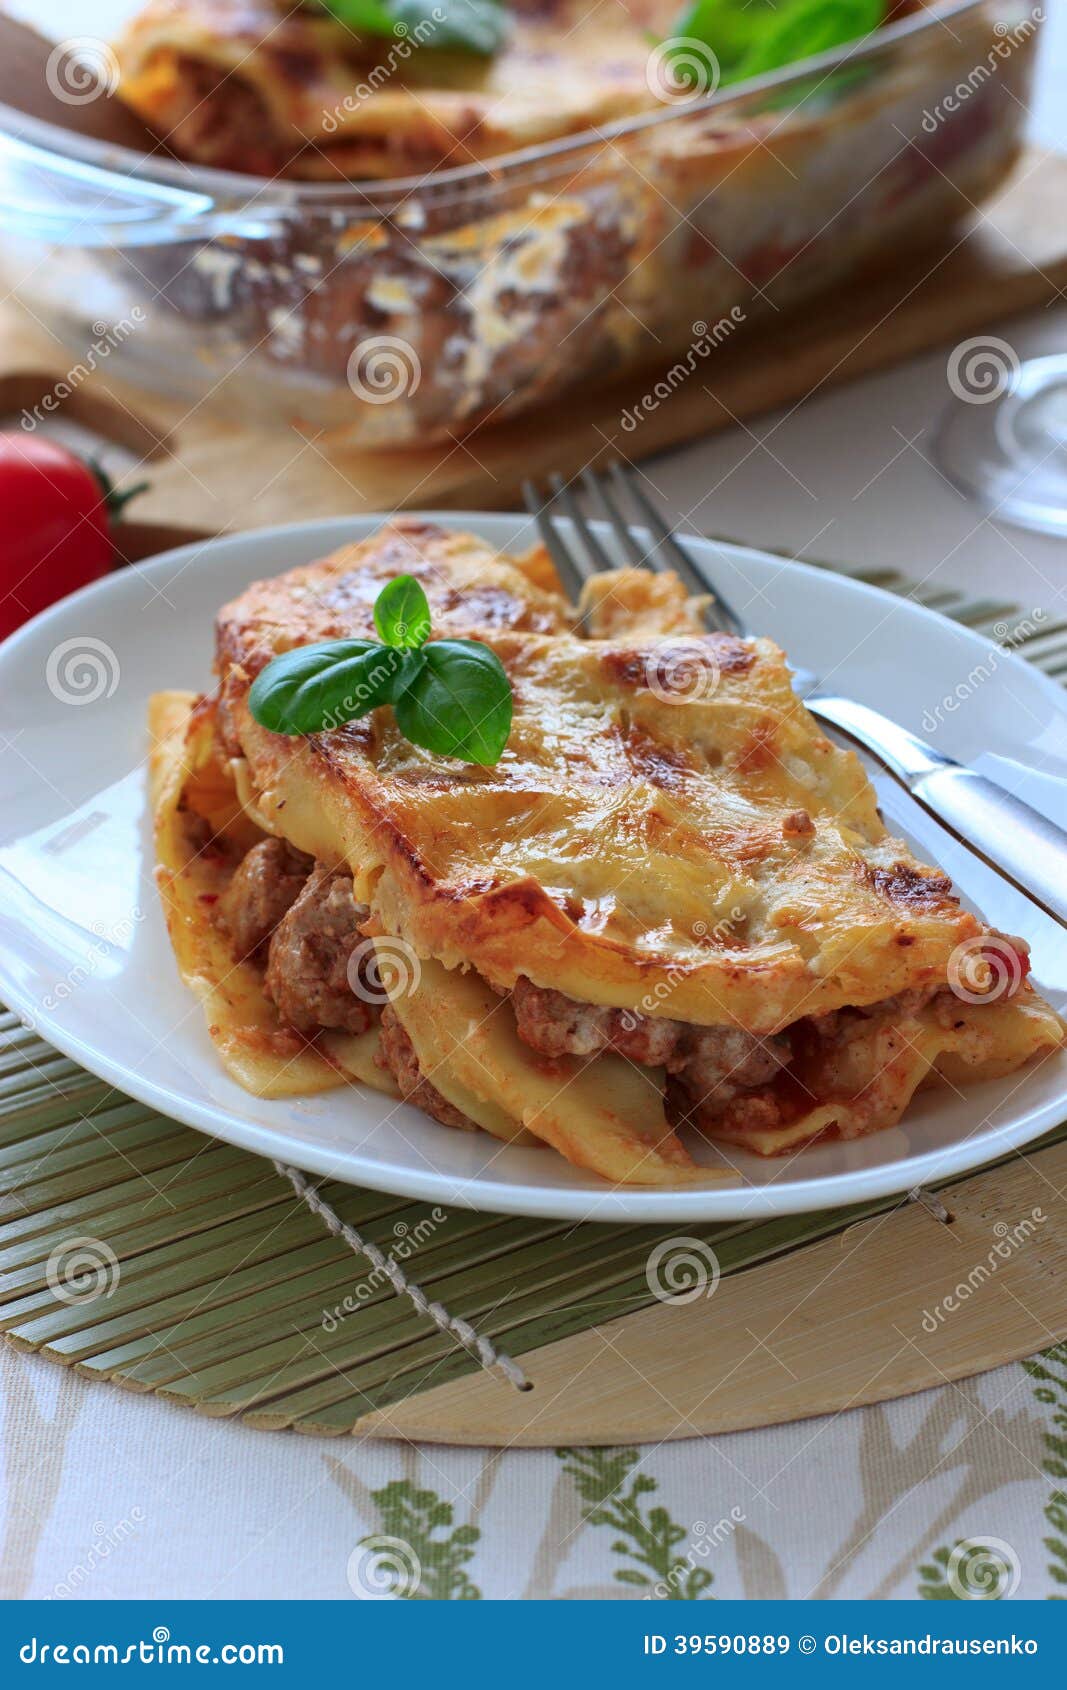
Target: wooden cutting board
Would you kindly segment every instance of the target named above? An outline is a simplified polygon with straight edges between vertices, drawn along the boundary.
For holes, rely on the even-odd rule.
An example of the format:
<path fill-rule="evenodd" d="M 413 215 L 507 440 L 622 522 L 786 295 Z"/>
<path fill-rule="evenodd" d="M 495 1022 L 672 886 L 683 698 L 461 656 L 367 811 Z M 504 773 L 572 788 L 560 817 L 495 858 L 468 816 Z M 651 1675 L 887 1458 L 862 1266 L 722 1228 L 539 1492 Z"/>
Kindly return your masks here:
<path fill-rule="evenodd" d="M 942 1191 L 944 1217 L 919 1202 L 907 1203 L 777 1259 L 721 1280 L 713 1293 L 679 1303 L 657 1303 L 522 1356 L 531 1389 L 521 1392 L 486 1372 L 441 1385 L 354 1421 L 352 1433 L 459 1444 L 533 1446 L 662 1441 L 780 1423 L 892 1399 L 975 1374 L 1043 1350 L 1067 1336 L 1064 1277 L 1067 1272 L 1067 1143 L 975 1175 Z M 269 1426 L 269 1413 L 248 1418 Z"/>
<path fill-rule="evenodd" d="M 424 451 L 382 454 L 355 451 L 337 439 L 287 427 L 235 429 L 233 421 L 114 387 L 101 369 L 65 402 L 65 415 L 119 442 L 148 466 L 153 488 L 136 508 L 139 527 L 127 535 L 126 554 L 132 558 L 182 539 L 189 529 L 210 533 L 371 509 L 515 507 L 522 478 L 556 470 L 569 474 L 601 457 L 621 454 L 634 461 L 898 362 L 936 345 L 950 346 L 1005 317 L 1046 304 L 1067 289 L 1067 158 L 1030 149 L 1007 186 L 961 232 L 889 272 L 869 276 L 805 311 L 743 330 L 633 430 L 623 430 L 621 420 L 661 372 L 649 371 L 595 392 L 578 392 L 561 406 Z M 69 355 L 24 314 L 9 306 L 0 311 L 0 409 L 11 414 L 42 396 L 68 367 Z"/>

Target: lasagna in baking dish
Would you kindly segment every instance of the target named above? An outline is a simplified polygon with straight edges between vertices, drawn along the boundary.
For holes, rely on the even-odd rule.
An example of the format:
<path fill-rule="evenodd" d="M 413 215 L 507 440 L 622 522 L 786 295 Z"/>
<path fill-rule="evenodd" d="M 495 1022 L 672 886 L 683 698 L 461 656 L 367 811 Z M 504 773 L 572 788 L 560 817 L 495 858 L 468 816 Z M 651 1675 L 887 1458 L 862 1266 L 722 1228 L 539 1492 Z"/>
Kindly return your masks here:
<path fill-rule="evenodd" d="M 826 739 L 793 692 L 784 655 L 770 640 L 710 634 L 675 578 L 624 568 L 587 584 L 581 633 L 543 551 L 504 558 L 475 538 L 400 519 L 370 540 L 251 588 L 218 615 L 215 695 L 159 694 L 152 703 L 153 783 L 159 881 L 181 973 L 202 1001 L 221 1060 L 242 1086 L 268 1097 L 360 1082 L 409 1101 L 451 1129 L 482 1130 L 505 1142 L 540 1141 L 607 1180 L 661 1186 L 715 1178 L 690 1155 L 695 1135 L 775 1156 L 831 1133 L 850 1139 L 897 1123 L 920 1085 L 998 1077 L 1063 1043 L 1063 1023 L 1031 987 L 1025 943 L 990 931 L 961 906 L 947 879 L 887 834 L 861 762 Z M 500 761 L 487 767 L 424 751 L 401 735 L 392 706 L 304 738 L 268 731 L 250 710 L 252 682 L 279 653 L 326 640 L 374 638 L 373 605 L 384 584 L 413 576 L 429 600 L 433 639 L 477 640 L 496 654 L 510 682 L 514 717 Z M 697 658 L 698 685 L 681 677 Z"/>
<path fill-rule="evenodd" d="M 508 37 L 494 56 L 419 47 L 415 34 L 408 44 L 358 34 L 324 11 L 283 0 L 153 0 L 117 44 L 123 96 L 181 155 L 207 165 L 272 176 L 280 172 L 302 179 L 399 176 L 490 157 L 657 107 L 647 74 L 651 43 L 670 34 L 679 0 L 631 0 L 591 6 L 588 0 L 513 0 Z"/>
<path fill-rule="evenodd" d="M 347 24 L 344 7 L 288 0 L 152 0 L 116 44 L 123 96 L 182 156 L 203 164 L 255 174 L 358 180 L 414 174 L 505 154 L 684 101 L 687 90 L 653 54 L 654 45 L 679 37 L 680 0 L 511 0 L 505 9 L 506 25 L 492 52 L 480 53 L 433 37 L 437 7 L 407 8 L 413 23 L 400 38 L 357 32 L 358 14 Z M 850 39 L 847 22 L 841 35 L 812 25 L 810 16 L 793 29 L 791 46 L 755 73 Z M 921 0 L 890 0 L 854 7 L 856 36 L 920 6 Z M 713 52 L 683 32 L 678 45 L 694 73 L 692 95 L 709 91 Z M 726 41 L 745 35 L 727 5 L 722 30 Z M 715 61 L 714 82 L 728 69 Z"/>

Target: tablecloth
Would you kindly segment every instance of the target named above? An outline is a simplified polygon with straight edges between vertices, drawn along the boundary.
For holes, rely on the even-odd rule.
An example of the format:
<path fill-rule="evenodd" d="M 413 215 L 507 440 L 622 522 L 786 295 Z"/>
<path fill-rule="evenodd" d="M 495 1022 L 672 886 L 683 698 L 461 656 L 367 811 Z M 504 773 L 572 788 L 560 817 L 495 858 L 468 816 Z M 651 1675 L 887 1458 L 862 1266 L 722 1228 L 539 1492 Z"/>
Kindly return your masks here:
<path fill-rule="evenodd" d="M 76 1600 L 122 1598 L 529 1599 L 711 1600 L 730 1598 L 1044 1599 L 1067 1591 L 1067 1345 L 1029 1362 L 895 1402 L 785 1426 L 639 1448 L 485 1451 L 260 1432 L 83 1380 L 63 1368 L 0 1346 L 3 1454 L 0 1596 Z"/>

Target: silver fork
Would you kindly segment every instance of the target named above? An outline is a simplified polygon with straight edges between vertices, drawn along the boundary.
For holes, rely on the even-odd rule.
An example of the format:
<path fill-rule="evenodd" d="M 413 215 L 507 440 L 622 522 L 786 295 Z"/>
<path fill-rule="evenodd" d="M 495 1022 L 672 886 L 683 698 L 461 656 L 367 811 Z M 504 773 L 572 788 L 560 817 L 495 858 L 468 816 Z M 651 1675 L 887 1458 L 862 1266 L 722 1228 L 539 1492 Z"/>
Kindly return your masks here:
<path fill-rule="evenodd" d="M 1067 832 L 989 779 L 964 766 L 864 704 L 819 690 L 819 677 L 809 670 L 794 671 L 794 687 L 811 713 L 869 752 L 907 789 L 910 795 L 961 841 L 1061 924 L 1067 925 Z M 635 567 L 677 574 L 690 593 L 710 597 L 706 618 L 708 629 L 750 638 L 750 629 L 673 532 L 632 474 L 617 462 L 610 467 L 610 479 L 583 471 L 582 486 L 603 512 L 624 555 Z M 523 483 L 523 496 L 570 599 L 577 604 L 589 575 L 617 566 L 588 521 L 570 483 L 553 474 L 550 497 L 542 499 L 532 482 Z M 629 526 L 618 501 L 621 496 L 633 504 L 652 538 L 649 545 Z M 582 547 L 569 544 L 554 520 L 554 506 L 570 521 Z M 587 633 L 584 617 L 578 629 Z"/>

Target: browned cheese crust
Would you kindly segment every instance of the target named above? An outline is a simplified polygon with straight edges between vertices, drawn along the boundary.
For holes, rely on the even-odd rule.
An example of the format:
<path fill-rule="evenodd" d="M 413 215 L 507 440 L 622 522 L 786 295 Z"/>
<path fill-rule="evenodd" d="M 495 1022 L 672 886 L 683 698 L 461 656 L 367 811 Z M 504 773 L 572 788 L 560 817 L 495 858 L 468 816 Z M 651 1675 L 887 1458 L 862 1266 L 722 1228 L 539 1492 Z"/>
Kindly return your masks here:
<path fill-rule="evenodd" d="M 501 991 L 522 977 L 580 1001 L 703 1025 L 774 1034 L 793 1021 L 941 982 L 954 947 L 980 931 L 945 879 L 887 834 L 859 760 L 829 742 L 794 695 L 783 654 L 771 641 L 687 632 L 578 639 L 563 601 L 535 581 L 536 567 L 500 558 L 476 539 L 402 521 L 333 558 L 252 587 L 219 616 L 217 648 L 227 748 L 243 762 L 250 794 L 270 823 L 302 851 L 352 868 L 357 898 L 373 905 L 384 927 L 450 967 L 472 966 Z M 402 739 L 388 710 L 311 739 L 284 739 L 258 727 L 246 706 L 251 680 L 275 653 L 308 641 L 373 634 L 371 605 L 384 580 L 403 571 L 417 576 L 429 596 L 435 635 L 461 634 L 490 643 L 510 674 L 516 707 L 511 738 L 498 767 L 486 769 L 433 757 Z M 619 592 L 633 611 L 642 578 L 636 570 L 619 576 Z"/>

